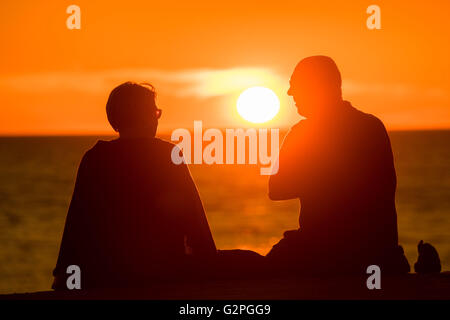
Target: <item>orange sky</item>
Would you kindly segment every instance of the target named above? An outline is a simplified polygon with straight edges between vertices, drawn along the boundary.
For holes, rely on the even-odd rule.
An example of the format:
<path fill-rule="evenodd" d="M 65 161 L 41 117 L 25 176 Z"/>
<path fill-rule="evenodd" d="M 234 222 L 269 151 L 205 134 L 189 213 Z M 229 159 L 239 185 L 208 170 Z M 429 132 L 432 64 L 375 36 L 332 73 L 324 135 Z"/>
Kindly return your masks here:
<path fill-rule="evenodd" d="M 203 120 L 204 127 L 236 127 L 249 125 L 237 115 L 235 102 L 240 92 L 248 86 L 263 85 L 273 89 L 281 99 L 281 112 L 269 125 L 287 127 L 299 120 L 292 103 L 285 94 L 291 71 L 301 58 L 315 54 L 329 55 L 336 60 L 344 78 L 344 97 L 361 110 L 375 114 L 383 120 L 389 129 L 411 129 L 450 128 L 450 25 L 447 21 L 450 10 L 450 0 L 418 1 L 325 1 L 321 0 L 307 1 L 165 1 L 161 3 L 146 0 L 110 1 L 95 0 L 43 1 L 4 0 L 0 5 L 0 29 L 2 44 L 0 64 L 0 134 L 69 134 L 112 133 L 106 120 L 104 108 L 109 91 L 117 84 L 127 80 L 148 81 L 155 85 L 159 93 L 158 103 L 164 111 L 160 124 L 162 132 L 182 127 L 192 128 L 194 120 Z M 82 30 L 67 30 L 66 25 L 66 7 L 72 3 L 81 7 Z M 366 7 L 371 4 L 380 5 L 382 30 L 368 30 L 366 26 Z"/>

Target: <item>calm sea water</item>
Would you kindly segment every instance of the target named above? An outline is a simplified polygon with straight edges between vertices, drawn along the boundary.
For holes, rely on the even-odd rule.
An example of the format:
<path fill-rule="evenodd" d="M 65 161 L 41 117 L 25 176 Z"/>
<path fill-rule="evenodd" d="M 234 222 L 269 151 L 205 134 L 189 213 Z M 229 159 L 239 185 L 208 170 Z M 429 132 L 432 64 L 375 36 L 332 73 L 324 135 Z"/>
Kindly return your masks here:
<path fill-rule="evenodd" d="M 0 293 L 48 290 L 52 282 L 51 272 L 55 264 L 67 209 L 73 188 L 77 167 L 83 153 L 95 143 L 98 137 L 60 137 L 22 138 L 0 138 Z M 400 241 L 412 266 L 417 258 L 417 242 L 422 239 L 435 245 L 439 253 L 445 270 L 450 270 L 450 131 L 438 131 L 420 132 L 390 132 L 395 157 L 398 180 L 397 203 Z M 267 197 L 267 177 L 259 176 L 259 168 L 255 166 L 215 166 L 199 165 L 190 167 L 200 192 L 217 247 L 222 249 L 243 248 L 255 250 L 262 254 L 267 253 L 271 246 L 279 240 L 284 230 L 298 228 L 298 201 L 271 202 Z"/>

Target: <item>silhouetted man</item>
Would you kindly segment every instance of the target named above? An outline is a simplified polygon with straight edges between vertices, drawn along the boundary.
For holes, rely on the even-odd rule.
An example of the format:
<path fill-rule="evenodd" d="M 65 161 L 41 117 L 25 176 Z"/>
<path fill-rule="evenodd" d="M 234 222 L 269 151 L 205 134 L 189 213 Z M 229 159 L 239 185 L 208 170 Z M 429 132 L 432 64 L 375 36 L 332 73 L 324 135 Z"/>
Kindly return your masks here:
<path fill-rule="evenodd" d="M 269 179 L 269 196 L 272 200 L 301 199 L 300 229 L 286 232 L 284 237 L 267 256 L 272 265 L 285 269 L 332 272 L 341 271 L 364 272 L 369 264 L 377 264 L 385 272 L 409 272 L 409 265 L 398 242 L 395 201 L 396 177 L 389 137 L 382 122 L 375 116 L 361 112 L 342 99 L 340 72 L 332 59 L 324 56 L 314 56 L 301 60 L 291 76 L 288 94 L 293 97 L 299 114 L 307 118 L 294 125 L 285 138 L 279 156 L 279 171 Z"/>
<path fill-rule="evenodd" d="M 192 259 L 207 259 L 216 257 L 216 249 L 197 189 L 185 164 L 175 165 L 170 158 L 174 144 L 155 138 L 156 131 L 161 110 L 156 107 L 154 88 L 150 85 L 127 82 L 112 90 L 107 103 L 107 114 L 110 124 L 120 134 L 120 138 L 112 141 L 100 141 L 84 155 L 80 165 L 73 195 L 67 217 L 57 265 L 54 271 L 55 280 L 53 288 L 66 290 L 66 270 L 69 265 L 78 265 L 81 270 L 82 289 L 102 287 L 140 286 L 148 281 L 181 279 L 188 277 Z"/>

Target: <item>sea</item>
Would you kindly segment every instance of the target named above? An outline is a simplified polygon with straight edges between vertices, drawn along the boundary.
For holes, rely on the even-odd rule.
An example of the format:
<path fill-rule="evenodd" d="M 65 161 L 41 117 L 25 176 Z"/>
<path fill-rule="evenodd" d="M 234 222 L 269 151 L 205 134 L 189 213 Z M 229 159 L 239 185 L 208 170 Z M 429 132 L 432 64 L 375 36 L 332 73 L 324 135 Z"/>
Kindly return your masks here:
<path fill-rule="evenodd" d="M 52 270 L 55 265 L 69 203 L 72 194 L 78 165 L 83 154 L 99 139 L 113 139 L 113 137 L 77 136 L 47 137 L 0 137 L 0 293 L 18 293 L 50 290 L 52 280 Z M 439 253 L 443 270 L 450 270 L 450 131 L 391 131 L 390 136 L 394 155 L 398 181 L 396 201 L 398 214 L 399 241 L 403 248 L 412 267 L 417 259 L 417 245 L 420 240 L 431 243 Z M 265 255 L 280 239 L 284 231 L 298 228 L 298 218 L 300 204 L 298 200 L 272 202 L 267 195 L 268 177 L 260 175 L 260 167 L 256 165 L 190 165 L 190 169 L 201 196 L 216 245 L 220 250 L 237 248 L 253 250 Z"/>

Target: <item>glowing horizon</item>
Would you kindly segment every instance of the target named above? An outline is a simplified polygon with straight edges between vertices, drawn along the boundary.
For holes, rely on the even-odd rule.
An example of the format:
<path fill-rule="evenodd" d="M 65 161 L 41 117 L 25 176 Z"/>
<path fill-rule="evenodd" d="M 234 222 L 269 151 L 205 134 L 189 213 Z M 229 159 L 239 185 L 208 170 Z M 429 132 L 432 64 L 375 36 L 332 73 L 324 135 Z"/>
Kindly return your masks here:
<path fill-rule="evenodd" d="M 367 1 L 359 0 L 348 3 L 334 3 L 327 1 L 281 3 L 275 7 L 269 3 L 254 4 L 231 1 L 224 5 L 201 1 L 173 5 L 136 0 L 125 3 L 80 0 L 76 2 L 83 12 L 81 30 L 68 30 L 65 25 L 66 5 L 53 2 L 45 2 L 36 7 L 21 1 L 4 3 L 1 11 L 0 30 L 4 44 L 1 54 L 0 93 L 0 135 L 114 134 L 106 119 L 105 106 L 109 92 L 117 85 L 125 81 L 145 81 L 154 84 L 158 93 L 158 105 L 164 110 L 159 132 L 170 132 L 177 128 L 191 128 L 194 120 L 202 120 L 207 126 L 219 128 L 251 126 L 237 113 L 235 103 L 242 91 L 255 85 L 272 89 L 280 100 L 280 113 L 266 125 L 271 127 L 288 128 L 301 119 L 286 92 L 291 72 L 299 60 L 309 55 L 324 54 L 333 58 L 341 70 L 343 81 L 343 96 L 357 108 L 380 118 L 389 130 L 426 130 L 450 128 L 450 63 L 449 24 L 444 23 L 450 3 L 442 1 L 438 6 L 425 6 L 407 1 L 392 2 L 380 0 L 382 30 L 368 30 L 365 24 Z"/>

